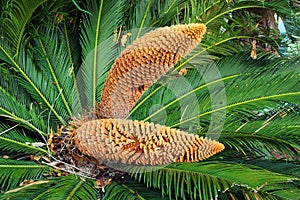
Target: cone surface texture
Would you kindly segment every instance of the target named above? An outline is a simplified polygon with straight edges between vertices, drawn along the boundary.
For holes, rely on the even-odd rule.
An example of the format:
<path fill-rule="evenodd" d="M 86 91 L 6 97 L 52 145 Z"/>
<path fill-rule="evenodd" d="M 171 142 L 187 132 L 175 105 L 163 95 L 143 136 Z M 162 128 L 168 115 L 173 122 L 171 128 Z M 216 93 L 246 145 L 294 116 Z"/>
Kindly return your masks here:
<path fill-rule="evenodd" d="M 172 128 L 147 122 L 127 120 L 124 119 L 129 112 L 146 89 L 169 71 L 181 58 L 185 56 L 196 47 L 201 40 L 206 30 L 205 24 L 190 24 L 188 25 L 179 25 L 168 27 L 159 28 L 146 34 L 129 45 L 116 60 L 109 72 L 102 91 L 102 98 L 96 110 L 88 112 L 85 116 L 73 120 L 70 124 L 70 132 L 76 147 L 84 154 L 96 159 L 101 164 L 112 163 L 130 165 L 141 165 L 146 166 L 163 165 L 175 162 L 194 162 L 203 160 L 223 150 L 225 146 L 218 142 L 192 134 Z M 96 117 L 92 117 L 94 113 Z"/>
<path fill-rule="evenodd" d="M 76 146 L 85 154 L 95 158 L 101 163 L 106 164 L 107 162 L 114 163 L 118 163 L 134 165 L 162 165 L 174 162 L 193 162 L 203 160 L 223 150 L 224 146 L 221 143 L 179 130 L 147 122 L 118 119 L 97 119 L 83 123 L 79 128 L 75 129 L 74 138 Z"/>
<path fill-rule="evenodd" d="M 151 85 L 170 70 L 180 59 L 186 55 L 198 45 L 202 38 L 206 30 L 205 24 L 189 24 L 187 25 L 177 25 L 169 27 L 164 27 L 156 29 L 135 40 L 130 46 L 128 46 L 116 60 L 109 72 L 102 92 L 102 98 L 98 109 L 100 118 L 124 118 L 129 112 L 143 93 Z"/>

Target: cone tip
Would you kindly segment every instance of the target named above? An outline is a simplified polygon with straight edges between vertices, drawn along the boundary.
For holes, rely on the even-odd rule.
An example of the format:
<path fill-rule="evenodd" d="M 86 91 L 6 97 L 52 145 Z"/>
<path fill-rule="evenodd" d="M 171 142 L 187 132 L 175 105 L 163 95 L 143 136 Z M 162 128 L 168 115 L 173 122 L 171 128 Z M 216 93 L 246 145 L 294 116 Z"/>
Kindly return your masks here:
<path fill-rule="evenodd" d="M 225 147 L 222 143 L 216 142 L 213 148 L 216 153 L 223 151 L 225 148 Z"/>

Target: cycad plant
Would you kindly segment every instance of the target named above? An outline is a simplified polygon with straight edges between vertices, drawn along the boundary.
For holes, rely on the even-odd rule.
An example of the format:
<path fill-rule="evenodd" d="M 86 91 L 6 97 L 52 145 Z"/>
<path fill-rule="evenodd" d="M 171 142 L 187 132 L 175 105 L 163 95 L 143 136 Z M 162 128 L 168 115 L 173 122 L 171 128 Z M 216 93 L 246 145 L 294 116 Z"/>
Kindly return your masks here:
<path fill-rule="evenodd" d="M 1 2 L 0 47 L 0 190 L 0 199 L 249 199 L 299 199 L 300 189 L 299 175 L 300 93 L 300 75 L 299 58 L 281 57 L 277 52 L 281 38 L 273 25 L 275 18 L 270 13 L 285 18 L 298 20 L 299 8 L 296 1 L 210 1 L 176 0 L 172 1 L 116 0 L 55 1 L 39 0 L 6 0 Z"/>

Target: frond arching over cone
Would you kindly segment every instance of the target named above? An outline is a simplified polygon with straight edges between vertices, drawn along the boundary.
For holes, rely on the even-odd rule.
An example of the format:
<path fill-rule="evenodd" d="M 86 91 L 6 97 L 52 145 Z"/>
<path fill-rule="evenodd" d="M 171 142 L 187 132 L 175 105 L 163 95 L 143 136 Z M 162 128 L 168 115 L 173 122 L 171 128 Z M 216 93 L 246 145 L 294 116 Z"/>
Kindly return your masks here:
<path fill-rule="evenodd" d="M 183 57 L 196 47 L 201 40 L 206 30 L 205 24 L 189 24 L 187 25 L 175 25 L 175 26 L 159 28 L 146 34 L 133 42 L 130 46 L 125 49 L 120 56 L 116 59 L 114 64 L 110 70 L 105 83 L 102 93 L 102 99 L 98 108 L 99 112 L 99 118 L 124 118 L 133 107 L 139 98 L 148 87 L 162 76 L 168 71 Z"/>
<path fill-rule="evenodd" d="M 134 165 L 162 165 L 174 162 L 193 162 L 203 160 L 223 150 L 224 146 L 221 143 L 179 130 L 147 122 L 136 121 L 120 119 L 98 119 L 85 122 L 78 127 L 73 127 L 73 136 L 75 144 L 80 151 L 84 154 L 96 158 L 101 163 L 118 163 Z"/>

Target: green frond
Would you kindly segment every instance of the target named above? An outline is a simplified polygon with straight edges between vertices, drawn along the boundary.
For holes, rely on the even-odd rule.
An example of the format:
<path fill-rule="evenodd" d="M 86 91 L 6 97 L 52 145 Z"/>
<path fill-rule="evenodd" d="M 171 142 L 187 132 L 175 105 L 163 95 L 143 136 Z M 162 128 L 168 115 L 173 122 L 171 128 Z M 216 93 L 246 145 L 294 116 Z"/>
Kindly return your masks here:
<path fill-rule="evenodd" d="M 81 62 L 81 50 L 79 40 L 79 34 L 71 30 L 79 28 L 77 26 L 73 27 L 68 23 L 64 23 L 63 26 L 64 39 L 68 54 L 68 59 L 70 62 L 71 66 L 69 69 L 69 76 L 72 76 L 73 82 L 73 88 L 71 98 L 72 96 L 72 107 L 73 115 L 75 115 L 82 112 L 82 107 L 80 99 L 80 95 L 76 78 L 76 74 L 80 66 Z"/>
<path fill-rule="evenodd" d="M 254 39 L 254 36 L 247 34 L 242 33 L 240 34 L 236 34 L 232 36 L 223 35 L 212 33 L 206 35 L 201 46 L 205 50 L 211 55 L 216 57 L 219 58 L 223 56 L 230 56 L 235 54 L 236 53 L 241 51 L 241 48 L 246 48 L 240 46 L 241 45 L 235 44 L 242 40 L 245 40 Z M 250 47 L 249 47 L 246 49 L 250 49 Z"/>
<path fill-rule="evenodd" d="M 121 200 L 125 199 L 140 200 L 155 200 L 159 199 L 161 200 L 165 200 L 170 199 L 166 197 L 162 197 L 161 193 L 159 191 L 152 188 L 148 188 L 143 184 L 135 181 L 131 178 L 130 177 L 126 177 L 124 181 L 124 183 L 120 183 L 114 182 L 110 183 L 109 185 L 105 187 L 105 194 L 103 198 L 103 200 Z"/>
<path fill-rule="evenodd" d="M 225 86 L 227 104 L 218 108 L 201 112 L 200 117 L 222 110 L 226 110 L 227 113 L 234 113 L 244 112 L 247 110 L 259 109 L 266 106 L 270 106 L 271 107 L 277 105 L 279 101 L 289 102 L 298 105 L 300 92 L 298 86 L 300 79 L 297 74 L 299 70 L 296 65 L 284 64 L 277 65 L 275 60 L 271 65 L 260 66 L 258 60 L 257 66 L 248 66 L 243 73 L 236 73 L 237 77 L 228 82 L 224 82 Z M 227 67 L 233 64 L 227 63 Z M 191 118 L 184 121 L 189 121 L 194 118 Z M 251 70 L 252 72 L 247 73 L 247 70 Z M 222 78 L 227 76 L 222 74 Z M 232 67 L 232 71 L 236 70 Z M 205 102 L 209 102 L 208 98 Z M 201 101 L 206 100 L 202 98 Z"/>
<path fill-rule="evenodd" d="M 20 153 L 20 152 L 28 154 L 46 154 L 47 152 L 46 150 L 35 146 L 37 143 L 41 143 L 41 141 L 39 141 L 30 137 L 23 132 L 19 131 L 19 129 L 11 129 L 10 131 L 10 127 L 6 126 L 7 125 L 0 124 L 0 147 L 1 151 L 13 153 Z M 45 142 L 47 141 L 42 141 L 42 144 L 46 145 Z M 9 132 L 4 132 L 7 131 Z"/>
<path fill-rule="evenodd" d="M 14 51 L 13 49 L 14 54 L 10 54 L 10 56 L 18 55 L 21 43 L 21 41 L 24 37 L 26 27 L 31 19 L 31 18 L 33 14 L 39 6 L 46 2 L 46 0 L 22 0 L 20 1 L 12 1 L 11 11 L 10 9 L 9 17 L 4 19 L 6 21 L 2 23 L 1 29 L 5 31 L 2 37 L 7 40 L 14 46 Z"/>
<path fill-rule="evenodd" d="M 212 114 L 227 112 L 227 116 L 233 113 L 245 113 L 246 110 L 252 111 L 256 109 L 260 109 L 267 106 L 273 107 L 281 101 L 289 102 L 298 105 L 300 92 L 296 86 L 299 84 L 300 79 L 298 75 L 299 68 L 292 64 L 280 61 L 280 59 L 265 57 L 255 60 L 249 59 L 247 53 L 224 58 L 217 62 L 206 65 L 197 66 L 197 57 L 190 61 L 191 65 L 187 63 L 181 66 L 189 68 L 189 73 L 184 77 L 171 76 L 165 81 L 162 80 L 148 90 L 142 97 L 133 110 L 138 112 L 131 117 L 137 116 L 139 120 L 154 118 L 164 112 L 169 114 L 166 117 L 166 125 L 174 127 L 183 127 L 184 123 L 191 124 L 199 119 L 204 122 L 203 127 L 208 122 Z M 154 104 L 161 105 L 158 109 L 151 112 L 149 106 Z"/>
<path fill-rule="evenodd" d="M 67 119 L 68 114 L 66 109 L 62 105 L 57 102 L 62 92 L 57 90 L 55 83 L 51 80 L 51 76 L 50 76 L 39 69 L 35 64 L 32 56 L 25 52 L 25 49 L 21 48 L 19 61 L 19 65 L 17 65 L 17 69 L 20 70 L 21 77 L 18 80 L 20 83 L 27 91 L 31 96 L 37 102 L 42 104 L 44 109 L 48 110 L 46 114 L 49 114 L 53 120 L 61 123 L 62 124 L 66 124 L 65 119 Z"/>
<path fill-rule="evenodd" d="M 82 179 L 73 175 L 69 175 L 69 176 L 62 177 L 53 179 L 48 186 L 49 187 L 46 191 L 42 192 L 37 196 L 34 198 L 39 199 L 91 199 L 96 199 L 96 195 L 97 193 L 91 180 L 88 180 Z"/>
<path fill-rule="evenodd" d="M 147 29 L 159 26 L 164 26 L 174 24 L 180 24 L 173 21 L 180 10 L 184 5 L 188 4 L 188 2 L 183 0 L 168 0 L 164 1 L 160 0 L 151 1 L 139 0 L 128 0 L 128 5 L 126 11 L 126 16 L 131 15 L 124 19 L 124 23 L 128 30 L 134 30 L 131 36 L 133 40 L 141 36 L 145 33 Z"/>
<path fill-rule="evenodd" d="M 11 65 L 14 65 L 13 60 L 11 55 L 13 54 L 12 51 L 12 47 L 8 42 L 3 36 L 0 36 L 1 37 L 0 40 L 0 61 L 3 61 Z"/>
<path fill-rule="evenodd" d="M 284 174 L 295 177 L 300 178 L 300 167 L 299 163 L 295 162 L 282 162 L 282 160 L 267 160 L 263 158 L 250 159 L 232 158 L 230 160 L 231 162 L 235 162 L 247 165 L 248 164 L 256 166 L 271 171 L 278 173 Z"/>
<path fill-rule="evenodd" d="M 155 5 L 156 6 L 152 6 L 152 16 L 156 16 L 157 17 L 153 17 L 151 26 L 164 26 L 169 25 L 172 23 L 177 24 L 179 23 L 173 22 L 177 15 L 179 10 L 189 2 L 182 0 L 166 0 L 168 1 L 160 0 L 156 0 L 158 1 L 154 1 Z"/>
<path fill-rule="evenodd" d="M 27 91 L 38 103 L 42 103 L 56 118 L 56 120 L 60 121 L 63 125 L 65 123 L 64 119 L 60 116 L 67 116 L 62 112 L 64 112 L 60 105 L 55 103 L 57 96 L 59 96 L 59 92 L 55 91 L 51 80 L 48 79 L 48 77 L 43 77 L 41 72 L 37 70 L 30 56 L 25 50 L 23 46 L 20 49 L 19 55 L 16 62 L 12 55 L 11 57 L 5 49 L 1 49 L 1 44 L 0 46 L 0 51 L 3 50 L 9 61 L 9 63 L 12 63 L 12 68 L 20 74 L 17 79 L 20 83 Z"/>
<path fill-rule="evenodd" d="M 119 200 L 126 199 L 130 200 L 143 199 L 140 195 L 135 192 L 137 191 L 132 190 L 128 188 L 127 188 L 125 184 L 122 184 L 122 185 L 115 182 L 111 182 L 106 188 L 105 195 L 103 199 L 108 200 L 112 200 L 114 199 Z"/>
<path fill-rule="evenodd" d="M 25 185 L 15 189 L 7 191 L 7 193 L 1 194 L 0 192 L 0 198 L 2 199 L 6 199 L 23 200 L 24 198 L 25 197 L 29 199 L 33 199 L 38 196 L 39 196 L 39 194 L 44 192 L 48 190 L 51 185 L 49 184 L 49 180 L 39 180 L 32 183 L 34 185 L 30 185 L 30 183 L 30 181 L 28 185 L 25 184 Z"/>
<path fill-rule="evenodd" d="M 276 30 L 277 27 L 271 26 L 272 30 L 266 29 L 266 26 L 260 26 L 261 20 L 264 20 L 263 14 L 259 11 L 266 9 L 280 16 L 292 15 L 298 12 L 295 7 L 290 6 L 289 1 L 283 0 L 275 2 L 253 1 L 199 1 L 191 0 L 184 8 L 176 18 L 177 23 L 184 23 L 199 22 L 207 24 L 207 33 L 201 44 L 204 47 L 215 46 L 209 50 L 210 53 L 218 56 L 223 55 L 231 55 L 246 48 L 251 50 L 251 41 L 255 40 L 260 42 L 262 44 L 266 44 L 274 50 L 278 49 L 281 38 L 279 31 Z M 214 46 L 214 44 L 222 43 L 227 40 L 229 40 L 224 44 Z M 261 48 L 259 44 L 257 48 Z"/>
<path fill-rule="evenodd" d="M 208 17 L 205 22 L 207 24 L 218 21 L 217 19 L 224 19 L 224 16 L 235 11 L 249 9 L 269 8 L 281 14 L 285 14 L 290 13 L 292 9 L 291 8 L 286 0 L 282 0 L 275 3 L 273 2 L 267 2 L 253 1 L 249 0 L 251 1 L 234 1 L 230 3 L 224 2 L 222 2 L 223 6 L 218 5 L 217 8 L 221 10 L 215 11 L 215 15 L 209 15 L 209 19 Z"/>
<path fill-rule="evenodd" d="M 273 58 L 268 56 L 259 56 L 259 59 L 255 60 L 249 59 L 247 53 L 224 58 L 215 63 L 207 63 L 193 69 L 199 63 L 204 63 L 196 58 L 189 61 L 194 65 L 185 64 L 180 67 L 189 67 L 189 72 L 185 77 L 167 76 L 149 89 L 136 106 L 139 106 L 132 115 L 133 118 L 150 120 L 159 123 L 164 123 L 170 126 L 175 125 L 191 131 L 200 127 L 200 133 L 208 130 L 210 122 L 211 113 L 224 109 L 226 116 L 238 116 L 232 119 L 244 119 L 240 116 L 250 117 L 254 115 L 253 111 L 268 108 L 276 108 L 282 102 L 290 102 L 296 105 L 299 103 L 299 70 L 296 65 L 277 58 Z M 297 127 L 292 130 L 294 136 L 289 140 L 284 140 L 287 135 L 284 130 L 291 129 L 290 126 L 296 127 L 298 123 L 296 114 L 290 113 L 286 116 L 293 116 L 293 120 L 288 123 L 281 133 L 281 137 L 271 128 L 260 133 L 254 133 L 257 129 L 249 124 L 252 129 L 252 132 L 245 133 L 241 130 L 227 134 L 221 134 L 220 141 L 224 143 L 227 147 L 225 151 L 220 154 L 225 159 L 230 159 L 229 151 L 228 147 L 233 147 L 244 153 L 248 154 L 249 152 L 268 157 L 276 152 L 282 155 L 299 156 L 295 148 L 299 148 L 296 141 L 292 139 L 297 137 Z M 255 186 L 247 183 L 236 180 L 230 181 L 222 176 L 221 183 L 216 179 L 212 179 L 208 170 L 204 170 L 202 175 L 197 174 L 195 177 L 210 177 L 201 181 L 204 183 L 213 183 L 211 187 L 203 188 L 199 187 L 201 192 L 193 191 L 193 186 L 199 184 L 191 183 L 186 184 L 192 188 L 186 188 L 181 191 L 178 189 L 184 187 L 182 182 L 169 174 L 171 170 L 169 166 L 161 170 L 147 173 L 139 176 L 150 186 L 161 189 L 163 195 L 168 194 L 180 198 L 188 198 L 183 195 L 190 194 L 189 198 L 198 199 L 210 199 L 218 195 L 219 188 L 222 192 L 233 183 L 250 186 L 252 189 L 248 195 L 252 195 L 253 191 L 259 184 Z M 225 87 L 226 94 L 225 99 L 221 95 L 219 100 L 226 101 L 225 104 L 219 104 L 213 109 L 211 97 L 217 94 Z M 230 122 L 236 129 L 231 129 L 231 131 L 235 131 L 242 122 L 229 121 L 225 121 L 225 133 L 228 129 L 227 126 Z M 277 198 L 275 193 L 261 191 L 261 196 L 275 199 Z M 279 118 L 275 121 L 271 121 L 274 125 L 278 124 L 278 128 L 291 118 L 284 119 Z M 298 190 L 293 186 L 288 184 L 290 189 L 282 189 L 282 193 L 285 193 L 288 197 L 288 191 Z M 229 174 L 237 177 L 238 169 L 232 169 Z M 261 177 L 261 186 L 264 181 L 274 178 Z M 247 170 L 240 172 L 247 177 Z M 210 194 L 202 194 L 203 191 L 210 191 Z M 254 169 L 250 168 L 249 175 L 258 171 L 250 172 Z M 199 169 L 193 168 L 190 172 L 194 172 Z M 179 165 L 174 164 L 176 170 L 178 170 Z M 183 125 L 190 120 L 191 124 Z M 255 119 L 256 123 L 262 122 Z M 161 105 L 154 108 L 153 105 Z M 192 178 L 181 178 L 185 180 Z M 288 178 L 283 182 L 287 183 Z M 219 76 L 215 75 L 219 72 Z M 267 172 L 263 170 L 259 172 Z M 175 186 L 171 185 L 175 182 Z M 147 99 L 146 102 L 143 97 Z"/>
<path fill-rule="evenodd" d="M 68 59 L 67 54 L 67 50 L 64 45 L 59 45 L 62 43 L 58 39 L 58 37 L 61 33 L 55 30 L 52 30 L 56 27 L 51 27 L 51 24 L 44 30 L 40 30 L 40 35 L 45 33 L 48 35 L 42 35 L 42 39 L 41 37 L 37 39 L 36 43 L 40 50 L 42 55 L 41 56 L 45 63 L 41 63 L 41 68 L 48 72 L 49 75 L 51 75 L 53 82 L 57 89 L 60 93 L 59 99 L 61 99 L 62 103 L 67 111 L 69 116 L 72 116 L 72 112 L 70 106 L 66 100 L 66 96 L 71 96 L 69 91 L 72 87 L 72 82 L 70 82 L 70 76 L 67 72 L 71 69 L 71 65 Z M 62 90 L 63 87 L 66 90 Z"/>
<path fill-rule="evenodd" d="M 9 191 L 2 196 L 3 199 L 24 199 L 24 197 L 31 199 L 41 200 L 44 199 L 64 199 L 68 200 L 73 199 L 79 199 L 77 200 L 84 199 L 97 199 L 97 193 L 92 181 L 82 179 L 76 176 L 70 175 L 71 176 L 66 176 L 48 179 L 41 181 L 34 182 L 30 185 L 24 186 L 12 191 Z"/>
<path fill-rule="evenodd" d="M 295 141 L 291 141 L 282 139 L 272 136 L 266 136 L 258 134 L 251 134 L 231 133 L 222 133 L 219 139 L 220 142 L 224 144 L 227 148 L 231 148 L 235 149 L 250 157 L 254 154 L 261 156 L 268 157 L 273 156 L 274 158 L 276 153 L 282 154 L 281 155 L 286 158 L 291 157 L 296 157 L 300 156 L 299 152 L 296 149 L 300 148 L 300 147 Z"/>
<path fill-rule="evenodd" d="M 237 185 L 233 185 L 232 187 L 221 193 L 220 194 L 218 197 L 218 199 L 227 200 L 237 199 L 241 200 L 258 199 L 279 200 L 283 200 L 286 198 L 280 198 L 277 196 L 272 195 L 263 193 L 264 192 L 249 189 L 248 187 Z"/>
<path fill-rule="evenodd" d="M 114 30 L 119 27 L 123 14 L 122 10 L 124 5 L 124 1 L 116 1 L 116 0 L 105 2 L 102 0 L 98 3 L 94 0 L 90 0 L 84 5 L 84 9 L 92 14 L 83 14 L 81 30 L 81 36 L 80 41 L 82 48 L 82 55 L 83 63 L 79 71 L 78 77 L 79 91 L 83 101 L 83 106 L 88 107 L 94 107 L 100 98 L 101 91 L 107 72 L 113 63 L 116 52 L 113 48 L 116 43 L 114 42 L 113 38 Z"/>
<path fill-rule="evenodd" d="M 50 24 L 46 27 L 41 27 L 38 32 L 39 32 L 39 38 L 36 39 L 35 47 L 40 55 L 35 59 L 36 65 L 42 69 L 51 79 L 56 87 L 56 91 L 58 91 L 60 97 L 57 97 L 56 104 L 60 104 L 66 110 L 67 116 L 63 116 L 65 119 L 68 116 L 73 116 L 81 112 L 81 110 L 74 110 L 80 102 L 78 91 L 76 91 L 76 80 L 74 74 L 74 68 L 70 55 L 70 50 L 66 42 L 67 42 L 65 37 L 61 37 L 63 34 L 64 29 L 60 31 L 59 27 Z"/>
<path fill-rule="evenodd" d="M 217 162 L 202 162 L 198 163 L 182 163 L 172 164 L 156 171 L 147 172 L 139 174 L 139 172 L 131 175 L 138 180 L 146 183 L 148 187 L 160 188 L 163 196 L 168 195 L 171 199 L 172 195 L 178 199 L 214 199 L 221 193 L 237 185 L 252 189 L 252 191 L 258 191 L 268 196 L 276 196 L 272 190 L 265 189 L 265 185 L 270 186 L 270 187 L 285 183 L 294 182 L 294 178 L 290 176 L 285 175 L 266 170 L 261 168 L 250 165 L 244 165 L 235 163 Z"/>
<path fill-rule="evenodd" d="M 14 160 L 0 158 L 0 181 L 1 189 L 2 191 L 6 191 L 14 188 L 20 185 L 24 180 L 39 179 L 43 178 L 43 173 L 47 173 L 50 169 L 48 166 L 36 164 L 35 162 L 26 161 Z"/>
<path fill-rule="evenodd" d="M 274 199 L 284 199 L 297 200 L 299 199 L 300 189 L 300 181 L 294 181 L 291 183 L 287 183 L 279 184 L 275 186 L 266 186 L 266 190 L 272 191 L 272 193 L 276 198 Z"/>
<path fill-rule="evenodd" d="M 34 108 L 34 105 L 31 109 L 31 110 L 19 101 L 0 86 L 0 115 L 5 117 L 23 126 L 24 126 L 30 130 L 38 132 L 44 135 L 46 135 L 47 127 L 44 120 L 43 121 L 43 117 L 38 115 L 37 112 L 38 109 Z"/>
<path fill-rule="evenodd" d="M 143 28 L 147 28 L 151 27 L 150 22 L 151 24 L 151 7 L 152 7 L 154 3 L 155 2 L 151 0 L 149 1 L 141 0 L 137 0 L 133 2 L 133 5 L 131 13 L 134 15 L 132 16 L 131 17 L 131 24 L 127 25 L 132 29 L 137 29 L 137 34 L 133 37 L 136 38 L 140 37 L 142 32 Z"/>
<path fill-rule="evenodd" d="M 299 143 L 299 135 L 300 125 L 299 127 L 300 119 L 300 114 L 292 110 L 298 107 L 292 107 L 288 108 L 288 104 L 284 103 L 287 107 L 280 107 L 280 103 L 276 110 L 276 108 L 269 108 L 267 107 L 262 110 L 258 110 L 253 113 L 247 113 L 243 115 L 233 115 L 228 118 L 224 128 L 225 131 L 231 131 L 252 134 L 268 136 L 275 137 L 290 141 L 294 141 L 295 143 Z M 275 129 L 277 131 L 271 131 Z"/>
<path fill-rule="evenodd" d="M 14 96 L 20 102 L 25 105 L 30 105 L 31 101 L 31 99 L 30 97 L 24 88 L 16 81 L 15 82 L 16 76 L 15 72 L 12 72 L 5 67 L 4 66 L 0 66 L 0 76 L 2 77 L 0 80 L 0 87 L 4 89 L 4 90 L 12 96 Z"/>

